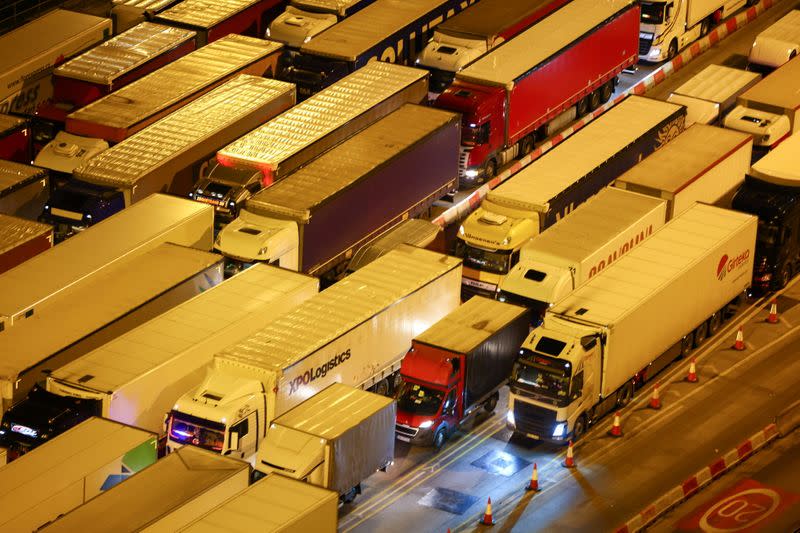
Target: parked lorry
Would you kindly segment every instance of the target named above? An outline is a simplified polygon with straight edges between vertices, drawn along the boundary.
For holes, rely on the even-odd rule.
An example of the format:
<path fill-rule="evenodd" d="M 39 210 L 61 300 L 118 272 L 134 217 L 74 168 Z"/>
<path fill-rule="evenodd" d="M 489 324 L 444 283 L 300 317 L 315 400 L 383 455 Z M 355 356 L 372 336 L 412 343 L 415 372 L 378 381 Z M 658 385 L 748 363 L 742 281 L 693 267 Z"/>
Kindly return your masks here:
<path fill-rule="evenodd" d="M 436 99 L 435 106 L 462 113 L 461 186 L 469 186 L 495 176 L 498 169 L 513 158 L 529 153 L 536 142 L 546 138 L 576 117 L 596 108 L 612 96 L 617 74 L 636 62 L 636 38 L 638 30 L 639 4 L 631 0 L 573 0 L 503 45 L 492 50 L 456 74 L 456 81 Z"/>
<path fill-rule="evenodd" d="M 285 10 L 271 22 L 266 32 L 266 38 L 284 43 L 288 49 L 295 51 L 317 35 L 349 16 L 371 4 L 375 0 L 290 0 Z"/>
<path fill-rule="evenodd" d="M 456 186 L 460 121 L 456 114 L 412 104 L 406 104 L 312 161 L 292 174 L 251 197 L 237 219 L 226 226 L 218 235 L 215 247 L 228 257 L 246 264 L 258 261 L 278 264 L 282 267 L 313 275 L 335 278 L 342 274 L 354 251 L 403 220 L 419 216 Z M 358 212 L 358 217 L 346 216 Z"/>
<path fill-rule="evenodd" d="M 800 129 L 800 92 L 795 88 L 800 87 L 800 59 L 795 58 L 782 66 L 738 97 L 736 107 L 728 113 L 724 121 L 725 127 L 752 134 L 754 140 L 754 158 L 759 158 L 787 137 Z"/>
<path fill-rule="evenodd" d="M 756 4 L 758 0 L 659 0 L 655 1 L 643 1 L 641 8 L 641 24 L 639 38 L 639 60 L 654 62 L 672 59 L 685 47 L 708 34 L 715 25 L 742 7 Z"/>
<path fill-rule="evenodd" d="M 761 80 L 760 74 L 739 69 L 717 65 L 709 65 L 678 88 L 668 96 L 667 101 L 686 106 L 686 128 L 695 123 L 706 124 L 721 124 L 726 114 L 734 107 L 737 97 Z"/>
<path fill-rule="evenodd" d="M 797 230 L 800 219 L 800 173 L 798 169 L 798 155 L 800 151 L 800 133 L 795 133 L 776 148 L 753 165 L 742 186 L 733 198 L 732 207 L 737 210 L 758 216 L 759 220 L 752 291 L 759 293 L 783 288 L 800 269 L 800 237 Z"/>
<path fill-rule="evenodd" d="M 243 75 L 228 81 L 189 104 L 135 134 L 75 169 L 70 180 L 54 190 L 42 218 L 61 227 L 67 232 L 90 226 L 156 192 L 169 192 L 182 196 L 187 196 L 195 181 L 200 163 L 215 153 L 217 149 L 292 106 L 295 100 L 294 87 L 287 83 L 255 76 Z M 67 216 L 55 214 L 54 209 L 61 209 Z M 215 198 L 206 202 L 213 205 L 219 200 Z"/>
<path fill-rule="evenodd" d="M 6 160 L 0 160 L 0 213 L 16 216 L 32 220 L 37 218 L 49 197 L 50 187 L 49 174 L 46 169 Z"/>
<path fill-rule="evenodd" d="M 495 47 L 527 29 L 541 19 L 568 2 L 567 0 L 483 0 L 478 3 L 437 25 L 430 40 L 420 54 L 416 62 L 417 66 L 431 71 L 430 92 L 432 97 L 436 97 L 452 83 L 456 73 Z"/>
<path fill-rule="evenodd" d="M 478 0 L 408 0 L 401 2 L 394 0 L 375 0 L 372 4 L 333 26 L 301 46 L 298 54 L 292 56 L 292 62 L 282 73 L 282 78 L 297 85 L 299 99 L 306 98 L 374 61 L 411 65 L 432 34 L 435 26 Z"/>
<path fill-rule="evenodd" d="M 112 0 L 111 4 L 110 15 L 113 22 L 114 34 L 119 34 L 131 28 L 144 21 L 152 21 L 158 13 L 180 2 L 182 0 Z"/>
<path fill-rule="evenodd" d="M 255 467 L 262 475 L 276 473 L 336 492 L 344 503 L 351 503 L 361 491 L 361 482 L 378 470 L 384 470 L 394 462 L 395 435 L 393 430 L 396 414 L 396 405 L 394 399 L 339 383 L 333 383 L 313 396 L 274 419 L 258 452 Z"/>
<path fill-rule="evenodd" d="M 41 530 L 48 533 L 88 531 L 175 531 L 248 487 L 251 465 L 242 461 L 217 455 L 201 449 L 186 447 L 156 462 L 112 489 L 102 493 L 72 510 Z"/>
<path fill-rule="evenodd" d="M 373 62 L 329 87 L 317 95 L 303 102 L 219 150 L 216 157 L 222 165 L 239 168 L 257 168 L 264 174 L 265 186 L 281 178 L 406 103 L 422 103 L 427 93 L 428 74 L 421 70 L 378 62 Z"/>
<path fill-rule="evenodd" d="M 0 275 L 0 328 L 0 332 L 32 316 L 65 290 L 120 260 L 149 250 L 164 242 L 169 242 L 208 251 L 213 244 L 213 208 L 183 199 L 161 195 L 154 195 L 135 206 L 32 258 L 21 265 Z"/>
<path fill-rule="evenodd" d="M 207 365 L 218 351 L 255 332 L 317 293 L 318 283 L 315 279 L 267 265 L 258 265 L 189 299 L 134 324 L 68 360 L 50 366 L 44 386 L 13 406 L 5 417 L 12 421 L 20 419 L 37 433 L 38 438 L 27 436 L 31 446 L 40 443 L 43 435 L 53 436 L 94 414 L 164 435 L 164 415 L 172 406 L 175 398 L 202 379 Z"/>
<path fill-rule="evenodd" d="M 43 446 L 0 469 L 0 526 L 6 531 L 35 531 L 54 520 L 156 462 L 156 436 L 149 432 L 100 418 L 91 418 Z"/>
<path fill-rule="evenodd" d="M 757 35 L 750 50 L 748 58 L 748 69 L 767 74 L 771 72 L 796 56 L 800 51 L 800 9 L 790 10 L 786 15 Z"/>
<path fill-rule="evenodd" d="M 438 451 L 463 422 L 482 409 L 487 412 L 493 412 L 499 399 L 499 389 L 507 383 L 519 352 L 519 347 L 528 335 L 530 322 L 529 313 L 525 308 L 481 297 L 474 297 L 413 339 L 410 350 L 403 360 L 401 368 L 402 385 L 397 393 L 397 417 L 395 431 L 399 440 L 422 445 L 433 445 Z"/>
<path fill-rule="evenodd" d="M 53 231 L 50 225 L 0 213 L 0 274 L 23 263 L 28 259 L 52 247 L 53 243 Z"/>
<path fill-rule="evenodd" d="M 435 248 L 437 241 L 442 235 L 442 227 L 435 223 L 420 218 L 409 218 L 396 225 L 379 236 L 369 243 L 356 250 L 347 264 L 347 272 L 351 273 L 363 267 L 397 247 L 403 244 L 440 251 Z"/>
<path fill-rule="evenodd" d="M 750 215 L 696 203 L 630 252 L 546 311 L 543 325 L 533 330 L 522 346 L 519 360 L 512 379 L 507 423 L 515 433 L 539 439 L 561 442 L 580 438 L 589 425 L 606 413 L 630 402 L 636 386 L 654 375 L 679 355 L 686 355 L 707 337 L 716 333 L 729 305 L 740 297 L 751 284 L 758 219 Z M 647 274 L 641 272 L 645 263 Z"/>
<path fill-rule="evenodd" d="M 605 186 L 622 173 L 678 135 L 683 130 L 685 110 L 682 106 L 637 96 L 630 96 L 581 129 L 508 180 L 489 192 L 479 207 L 464 220 L 456 239 L 456 255 L 464 259 L 464 297 L 475 294 L 496 298 L 503 278 L 518 261 L 521 247 L 531 238 L 543 232 Z"/>
<path fill-rule="evenodd" d="M 30 120 L 22 117 L 5 114 L 0 114 L 0 160 L 7 160 L 26 164 L 30 162 L 32 158 L 31 146 L 31 135 Z"/>
<path fill-rule="evenodd" d="M 222 529 L 230 533 L 249 533 L 256 531 L 275 533 L 288 533 L 304 531 L 319 533 L 333 533 L 337 532 L 338 514 L 338 495 L 334 492 L 277 474 L 271 474 L 187 525 L 176 531 L 188 533 L 205 533 Z M 251 509 L 260 509 L 264 512 L 253 513 Z M 268 510 L 263 507 L 268 504 Z"/>
<path fill-rule="evenodd" d="M 29 395 L 36 384 L 44 381 L 48 374 L 198 294 L 220 283 L 223 278 L 222 258 L 216 254 L 166 243 L 155 248 L 117 263 L 66 291 L 48 304 L 48 313 L 18 325 L 0 335 L 0 344 L 4 357 L 0 363 L 0 385 L 4 430 L 17 423 L 32 430 L 25 433 L 7 432 L 3 441 L 5 446 L 28 450 L 94 413 L 80 417 L 77 407 L 70 407 L 62 417 L 55 416 L 66 401 L 50 407 L 47 403 L 47 395 L 38 390 Z"/>
<path fill-rule="evenodd" d="M 111 23 L 110 19 L 65 10 L 55 9 L 18 28 L 0 36 L 0 50 L 4 51 L 0 59 L 0 113 L 32 114 L 40 103 L 52 96 L 53 90 L 51 75 L 54 66 L 68 58 L 76 55 L 108 38 L 111 32 Z"/>
<path fill-rule="evenodd" d="M 381 394 L 391 391 L 401 361 L 410 346 L 413 337 L 457 307 L 461 261 L 434 252 L 402 245 L 328 288 L 261 330 L 218 353 L 206 378 L 177 399 L 168 417 L 168 448 L 174 449 L 186 444 L 194 444 L 223 454 L 248 458 L 255 453 L 273 420 L 334 382 L 376 391 Z"/>
<path fill-rule="evenodd" d="M 268 24 L 279 12 L 284 4 L 283 0 L 214 0 L 213 4 L 205 0 L 184 0 L 159 12 L 154 18 L 156 22 L 192 30 L 196 33 L 197 46 L 203 46 L 231 34 L 235 34 L 259 37 L 264 35 Z"/>

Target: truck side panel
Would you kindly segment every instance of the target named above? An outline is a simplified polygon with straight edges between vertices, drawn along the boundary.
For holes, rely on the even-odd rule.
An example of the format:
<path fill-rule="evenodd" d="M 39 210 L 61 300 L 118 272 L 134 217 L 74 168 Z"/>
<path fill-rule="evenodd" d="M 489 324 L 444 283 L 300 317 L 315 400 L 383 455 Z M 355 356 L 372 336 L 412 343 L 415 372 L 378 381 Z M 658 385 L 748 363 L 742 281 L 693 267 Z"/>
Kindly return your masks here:
<path fill-rule="evenodd" d="M 28 259 L 52 247 L 53 243 L 52 227 L 49 231 L 40 231 L 38 235 L 33 238 L 29 238 L 11 248 L 6 250 L 0 254 L 0 274 L 24 262 Z"/>

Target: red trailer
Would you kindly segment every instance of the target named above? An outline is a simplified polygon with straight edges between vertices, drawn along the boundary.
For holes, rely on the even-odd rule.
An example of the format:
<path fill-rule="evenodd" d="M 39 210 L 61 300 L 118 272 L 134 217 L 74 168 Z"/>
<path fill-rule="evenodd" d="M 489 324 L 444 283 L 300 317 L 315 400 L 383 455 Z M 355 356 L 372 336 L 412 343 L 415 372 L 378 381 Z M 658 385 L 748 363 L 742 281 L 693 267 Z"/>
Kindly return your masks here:
<path fill-rule="evenodd" d="M 14 161 L 21 163 L 31 163 L 30 125 L 28 121 L 19 117 L 2 114 L 0 114 L 0 159 Z"/>
<path fill-rule="evenodd" d="M 50 248 L 53 244 L 53 228 L 49 225 L 12 216 L 0 214 L 0 274 L 22 263 L 33 256 Z"/>
<path fill-rule="evenodd" d="M 526 154 L 533 149 L 534 142 L 545 138 L 577 116 L 594 109 L 611 97 L 617 75 L 624 69 L 634 64 L 638 58 L 639 4 L 634 0 L 573 0 L 523 33 L 491 51 L 458 73 L 455 81 L 436 101 L 435 106 L 462 113 L 462 146 L 460 174 L 463 184 L 493 177 L 499 167 L 517 156 Z"/>

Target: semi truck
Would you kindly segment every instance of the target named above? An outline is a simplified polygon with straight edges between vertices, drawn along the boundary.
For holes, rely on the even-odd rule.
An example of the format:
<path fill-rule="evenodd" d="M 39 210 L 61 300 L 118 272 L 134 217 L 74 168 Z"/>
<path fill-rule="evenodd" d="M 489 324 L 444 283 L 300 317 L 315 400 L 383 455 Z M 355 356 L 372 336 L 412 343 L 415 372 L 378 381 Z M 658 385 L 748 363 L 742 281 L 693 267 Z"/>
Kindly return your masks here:
<path fill-rule="evenodd" d="M 725 115 L 735 106 L 737 97 L 761 80 L 760 74 L 739 69 L 717 65 L 709 65 L 678 88 L 668 96 L 667 101 L 686 106 L 686 128 L 695 123 L 706 124 L 721 124 Z"/>
<path fill-rule="evenodd" d="M 336 492 L 343 503 L 351 503 L 361 491 L 361 482 L 378 470 L 384 470 L 394 462 L 395 435 L 393 430 L 396 414 L 396 404 L 394 399 L 339 383 L 334 383 L 273 420 L 257 455 L 255 469 L 262 475 L 276 473 Z"/>
<path fill-rule="evenodd" d="M 732 207 L 737 210 L 755 215 L 759 218 L 759 224 L 755 255 L 755 263 L 752 290 L 757 293 L 782 289 L 800 269 L 800 237 L 797 230 L 800 219 L 800 174 L 798 170 L 797 158 L 800 151 L 800 134 L 795 133 L 773 150 L 753 165 L 742 186 L 733 198 Z"/>
<path fill-rule="evenodd" d="M 145 429 L 164 436 L 164 415 L 172 406 L 174 399 L 203 378 L 205 368 L 215 353 L 258 330 L 318 292 L 317 279 L 265 265 L 258 265 L 173 306 L 149 320 L 143 320 L 112 336 L 107 336 L 104 342 L 61 364 L 52 365 L 46 377 L 44 386 L 13 406 L 7 414 L 9 420 L 21 419 L 40 436 L 45 434 L 50 438 L 79 421 L 95 415 Z M 42 441 L 40 437 L 27 439 L 34 445 Z"/>
<path fill-rule="evenodd" d="M 764 78 L 758 83 L 740 95 L 737 100 L 737 105 L 725 118 L 723 126 L 750 134 L 754 137 L 754 159 L 760 158 L 784 139 L 800 129 L 800 93 L 796 89 L 800 84 L 800 59 L 794 58 Z"/>
<path fill-rule="evenodd" d="M 299 169 L 292 174 L 251 197 L 239 217 L 220 231 L 214 247 L 230 258 L 246 264 L 261 261 L 313 275 L 335 278 L 342 274 L 353 252 L 403 220 L 419 216 L 456 186 L 460 121 L 456 114 L 412 104 L 406 104 Z"/>
<path fill-rule="evenodd" d="M 748 70 L 758 71 L 766 75 L 796 56 L 800 51 L 800 9 L 790 10 L 786 15 L 757 35 L 750 50 L 748 58 Z"/>
<path fill-rule="evenodd" d="M 285 10 L 271 22 L 266 32 L 266 38 L 284 43 L 289 50 L 295 51 L 317 35 L 349 16 L 371 4 L 375 0 L 290 0 Z"/>
<path fill-rule="evenodd" d="M 111 33 L 111 23 L 110 19 L 65 10 L 55 9 L 0 37 L 0 50 L 4 51 L 0 60 L 0 113 L 32 114 L 41 103 L 53 95 L 51 76 L 53 67 L 107 39 Z"/>
<path fill-rule="evenodd" d="M 131 28 L 144 21 L 152 21 L 158 13 L 180 2 L 182 0 L 111 0 L 110 16 L 113 22 L 114 34 L 119 34 Z"/>
<path fill-rule="evenodd" d="M 230 456 L 250 458 L 257 452 L 268 428 L 274 419 L 334 382 L 375 391 L 383 395 L 392 390 L 401 361 L 410 346 L 413 337 L 444 316 L 458 305 L 458 287 L 461 273 L 460 260 L 423 249 L 401 246 L 321 292 L 263 329 L 216 354 L 206 378 L 177 399 L 168 416 L 168 450 L 190 443 Z"/>
<path fill-rule="evenodd" d="M 100 418 L 91 418 L 31 453 L 22 456 L 0 470 L 0 526 L 6 531 L 35 531 L 71 510 L 156 462 L 156 436 L 149 432 Z"/>
<path fill-rule="evenodd" d="M 397 416 L 395 429 L 398 440 L 423 445 L 433 445 L 438 451 L 465 420 L 481 411 L 493 412 L 499 399 L 499 389 L 507 383 L 519 352 L 519 347 L 528 335 L 530 318 L 526 308 L 481 297 L 474 297 L 413 339 L 411 349 L 403 360 L 401 368 L 402 385 L 397 393 Z"/>
<path fill-rule="evenodd" d="M 291 64 L 281 72 L 282 78 L 297 85 L 299 99 L 306 98 L 374 61 L 411 65 L 431 36 L 436 25 L 478 0 L 376 0 L 368 6 L 338 23 L 301 46 L 298 53 L 293 55 Z"/>
<path fill-rule="evenodd" d="M 590 425 L 605 413 L 630 403 L 636 387 L 655 374 L 680 355 L 687 355 L 707 337 L 716 333 L 729 305 L 739 299 L 751 284 L 758 222 L 755 216 L 696 203 L 659 230 L 651 237 L 547 310 L 542 325 L 533 330 L 521 347 L 521 354 L 511 381 L 507 423 L 516 434 L 556 442 L 579 439 Z"/>
<path fill-rule="evenodd" d="M 433 99 L 452 83 L 456 73 L 492 49 L 525 30 L 541 19 L 568 2 L 568 0 L 484 0 L 437 25 L 430 40 L 420 54 L 416 61 L 417 66 L 431 71 L 430 95 Z"/>
<path fill-rule="evenodd" d="M 32 220 L 37 218 L 49 197 L 50 187 L 49 173 L 46 169 L 6 160 L 0 160 L 0 213 L 16 216 Z"/>
<path fill-rule="evenodd" d="M 250 465 L 243 461 L 221 456 L 193 447 L 187 447 L 159 460 L 113 488 L 100 494 L 70 511 L 41 530 L 48 533 L 83 531 L 87 532 L 114 531 L 175 531 L 216 506 L 247 488 L 250 475 Z"/>
<path fill-rule="evenodd" d="M 211 250 L 213 242 L 213 209 L 191 201 L 164 195 L 154 195 L 135 206 L 30 259 L 21 265 L 0 275 L 0 294 L 4 295 L 0 302 L 0 333 L 32 316 L 65 290 L 120 260 L 149 250 L 166 241 L 207 251 Z"/>
<path fill-rule="evenodd" d="M 685 47 L 708 34 L 715 25 L 742 7 L 754 5 L 759 0 L 658 0 L 656 1 L 643 1 L 641 7 L 641 22 L 639 38 L 639 59 L 648 62 L 658 62 L 672 59 Z"/>
<path fill-rule="evenodd" d="M 617 74 L 636 62 L 636 41 L 638 29 L 639 3 L 631 0 L 573 0 L 501 46 L 492 50 L 457 73 L 455 82 L 437 98 L 434 106 L 462 113 L 462 138 L 460 177 L 462 186 L 470 186 L 493 177 L 499 168 L 512 159 L 530 152 L 536 142 L 544 139 L 578 116 L 596 108 L 612 96 Z"/>
<path fill-rule="evenodd" d="M 32 153 L 30 120 L 22 117 L 5 114 L 0 114 L 0 160 L 6 160 L 28 164 L 32 159 Z"/>
<path fill-rule="evenodd" d="M 223 529 L 229 533 L 249 533 L 256 531 L 275 533 L 289 533 L 301 531 L 320 533 L 333 533 L 337 532 L 339 496 L 334 492 L 277 474 L 271 474 L 187 525 L 176 531 L 188 533 L 206 533 Z M 251 509 L 260 509 L 259 513 L 253 513 Z"/>
<path fill-rule="evenodd" d="M 214 0 L 213 4 L 205 0 L 183 0 L 155 14 L 154 21 L 172 26 L 189 29 L 195 32 L 198 48 L 230 34 L 235 34 L 259 37 L 264 35 L 268 24 L 279 12 L 284 4 L 283 0 Z"/>
<path fill-rule="evenodd" d="M 479 207 L 463 221 L 456 238 L 456 255 L 464 259 L 463 297 L 475 294 L 496 298 L 503 278 L 518 261 L 521 247 L 531 238 L 543 232 L 605 186 L 622 173 L 678 135 L 683 129 L 685 114 L 683 106 L 637 96 L 629 96 L 502 184 L 489 192 Z"/>
<path fill-rule="evenodd" d="M 53 243 L 53 231 L 50 225 L 0 213 L 0 274 L 23 263 L 28 259 L 52 247 Z"/>
<path fill-rule="evenodd" d="M 379 62 L 374 62 L 329 87 L 314 97 L 310 98 L 219 150 L 216 158 L 222 165 L 244 169 L 251 168 L 259 169 L 264 174 L 265 186 L 281 178 L 406 103 L 422 103 L 427 93 L 428 77 L 425 71 Z"/>
<path fill-rule="evenodd" d="M 201 162 L 213 155 L 217 149 L 292 106 L 295 101 L 294 87 L 285 82 L 248 75 L 241 75 L 226 82 L 199 98 L 96 156 L 73 171 L 71 179 L 54 190 L 42 218 L 57 225 L 66 233 L 74 232 L 92 225 L 156 192 L 168 192 L 186 197 L 192 188 Z M 214 205 L 218 199 L 208 199 L 207 203 Z M 60 215 L 53 210 L 60 209 Z"/>

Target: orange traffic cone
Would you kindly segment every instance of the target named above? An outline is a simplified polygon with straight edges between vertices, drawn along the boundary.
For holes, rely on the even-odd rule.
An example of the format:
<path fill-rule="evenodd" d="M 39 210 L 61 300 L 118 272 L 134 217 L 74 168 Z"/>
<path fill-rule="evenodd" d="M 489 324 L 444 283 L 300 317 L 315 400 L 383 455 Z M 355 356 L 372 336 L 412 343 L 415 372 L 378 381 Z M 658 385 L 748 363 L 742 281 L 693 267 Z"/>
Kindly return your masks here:
<path fill-rule="evenodd" d="M 648 406 L 649 408 L 657 410 L 662 407 L 660 398 L 659 394 L 659 390 L 660 384 L 656 383 L 654 386 L 652 396 Z"/>
<path fill-rule="evenodd" d="M 777 307 L 777 303 L 774 297 L 771 303 L 768 317 L 766 321 L 771 324 L 775 324 L 778 323 Z"/>
<path fill-rule="evenodd" d="M 735 342 L 734 349 L 738 351 L 742 351 L 746 349 L 743 334 L 743 326 L 740 326 L 737 333 Z"/>
<path fill-rule="evenodd" d="M 565 460 L 562 465 L 567 468 L 575 468 L 576 465 L 574 461 L 573 448 L 573 444 L 571 440 L 568 442 L 568 446 Z"/>
<path fill-rule="evenodd" d="M 608 431 L 608 435 L 614 437 L 622 437 L 623 435 L 621 428 L 620 420 L 620 416 L 619 412 L 616 412 L 614 418 L 612 428 Z"/>
<path fill-rule="evenodd" d="M 527 491 L 532 491 L 536 492 L 540 491 L 538 480 L 538 470 L 537 465 L 538 464 L 534 463 L 532 472 L 532 476 L 529 484 L 526 488 Z"/>
<path fill-rule="evenodd" d="M 690 364 L 688 373 L 685 381 L 692 383 L 696 383 L 698 380 L 696 369 L 696 363 L 695 358 L 692 358 Z"/>
<path fill-rule="evenodd" d="M 494 521 L 492 515 L 491 499 L 489 496 L 486 509 L 482 519 L 478 523 L 482 525 L 487 525 L 489 526 L 494 525 Z"/>

